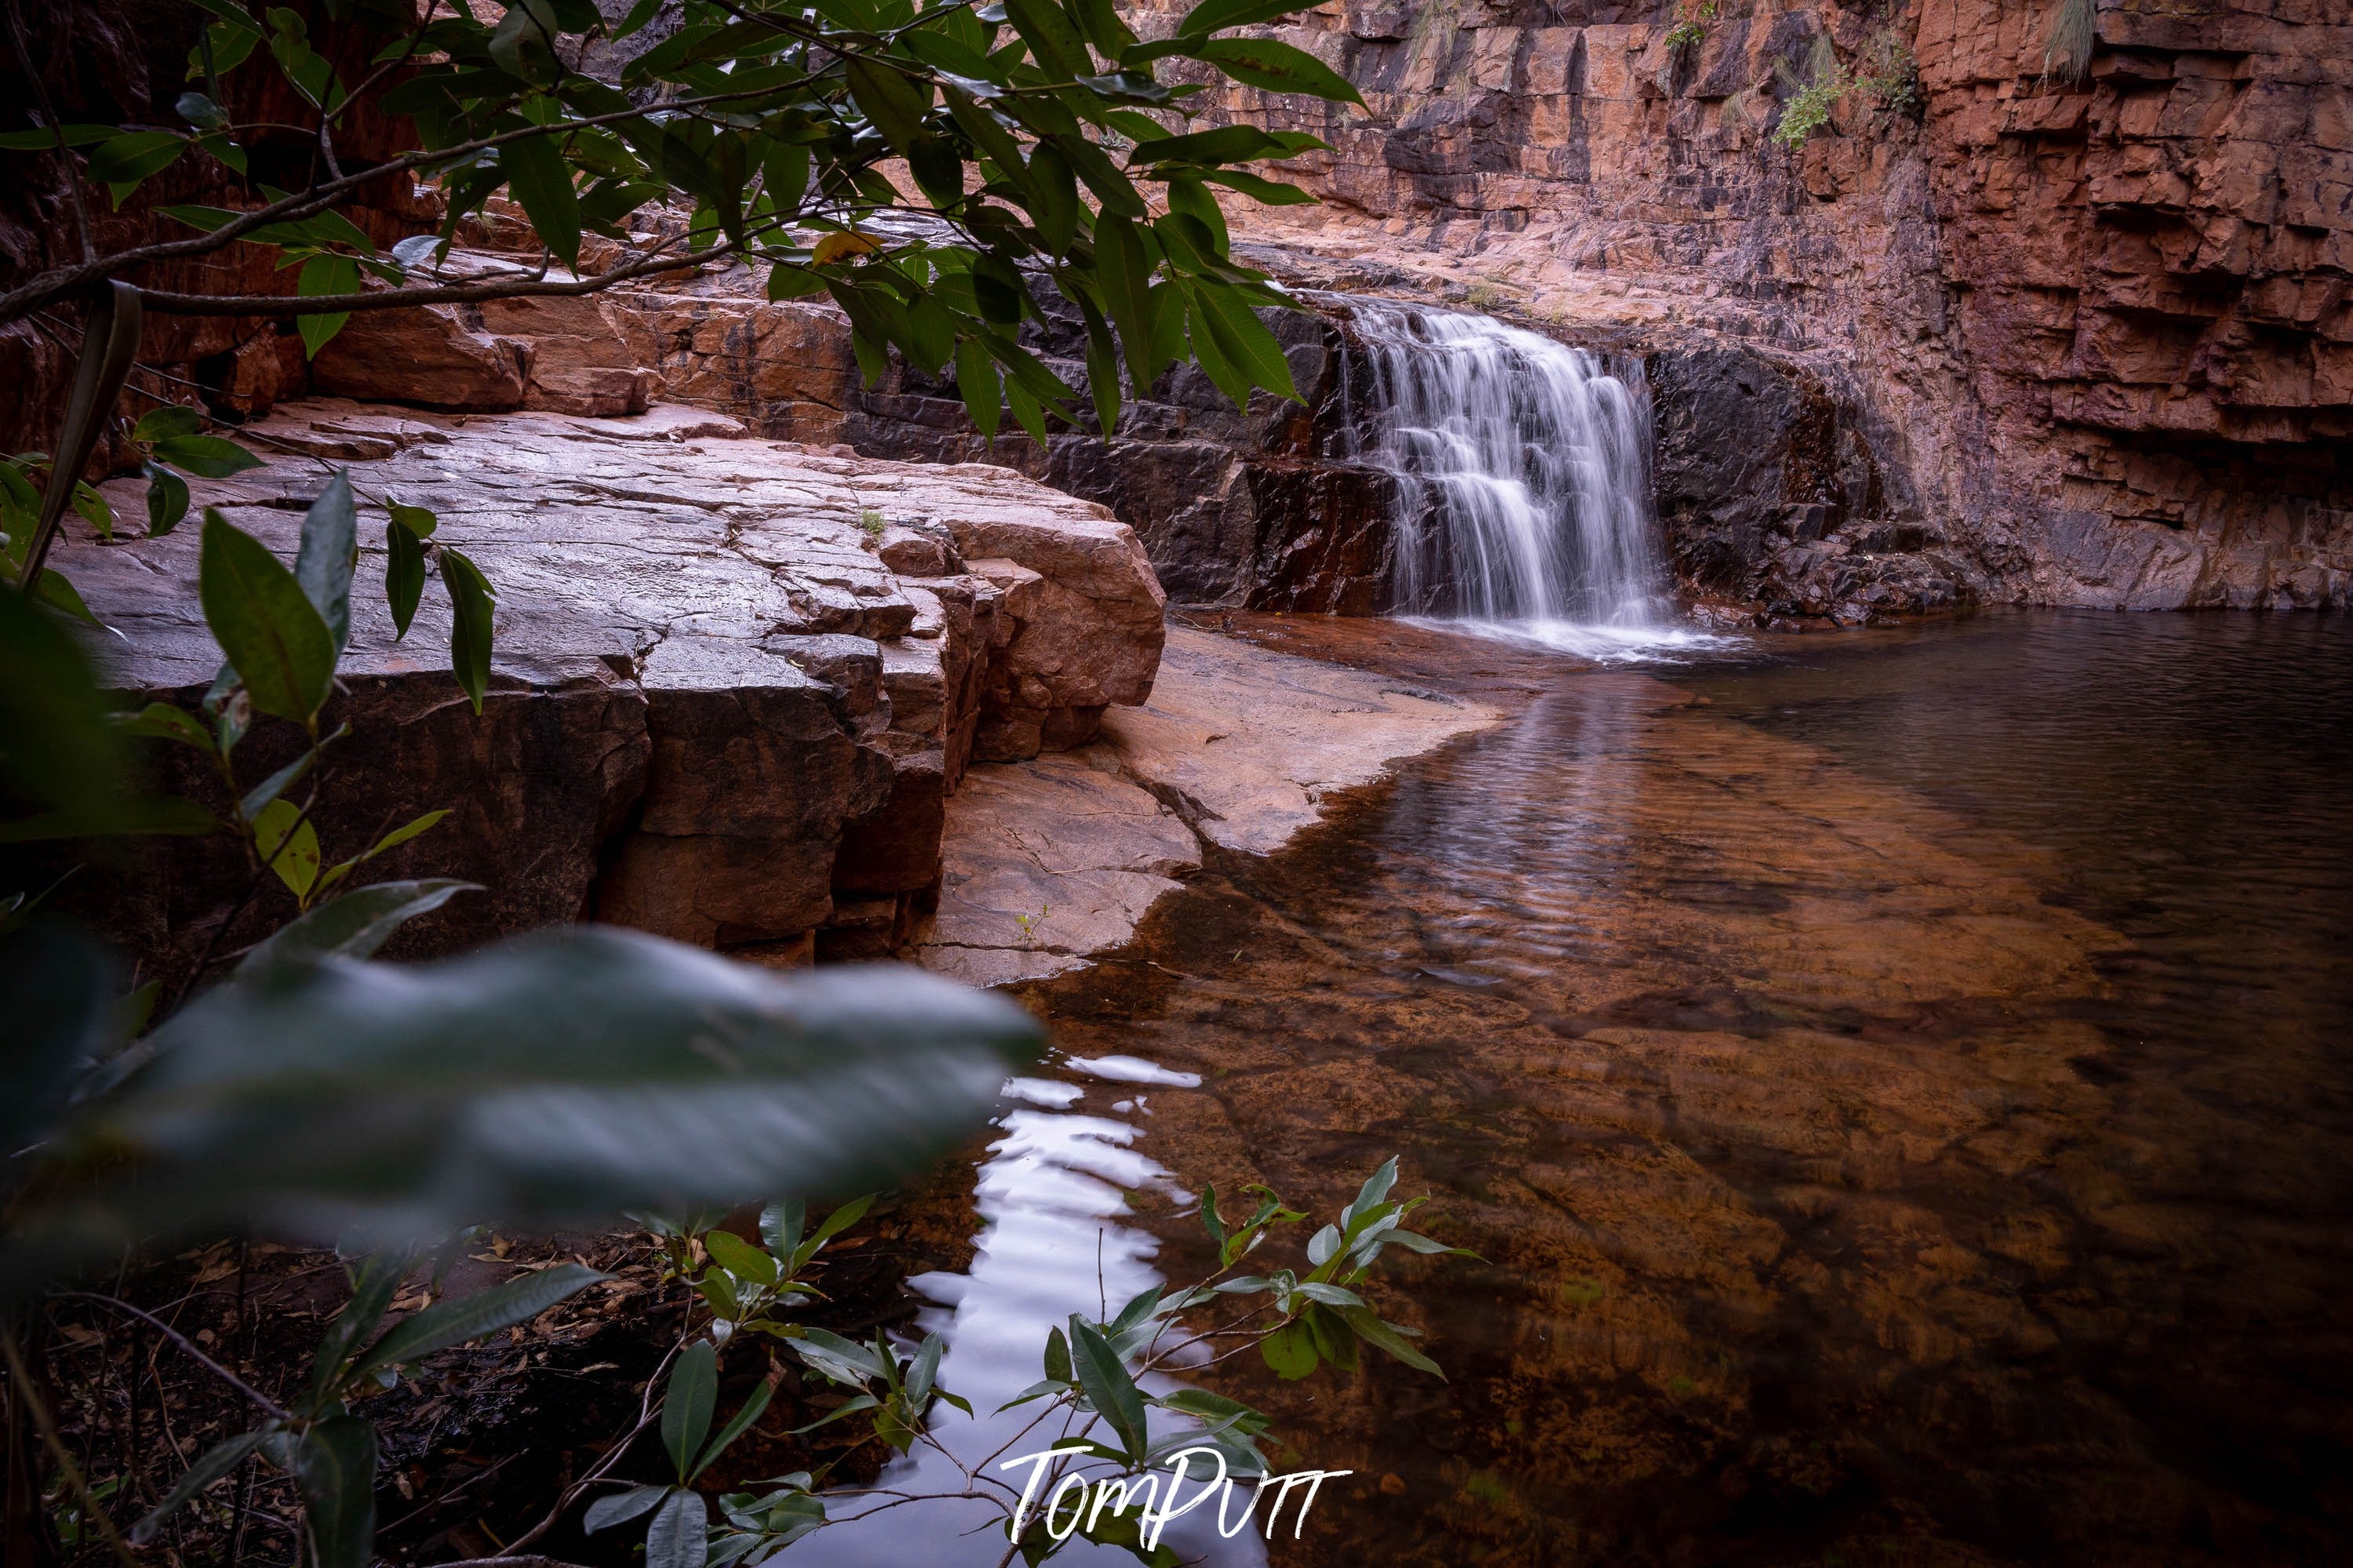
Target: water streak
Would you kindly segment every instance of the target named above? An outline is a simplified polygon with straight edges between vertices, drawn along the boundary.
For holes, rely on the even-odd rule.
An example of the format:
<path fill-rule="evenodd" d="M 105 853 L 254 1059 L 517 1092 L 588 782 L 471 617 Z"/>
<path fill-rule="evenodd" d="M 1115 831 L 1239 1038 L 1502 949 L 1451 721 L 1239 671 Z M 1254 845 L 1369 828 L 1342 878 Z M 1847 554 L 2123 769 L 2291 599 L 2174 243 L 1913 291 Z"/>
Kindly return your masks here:
<path fill-rule="evenodd" d="M 1403 615 L 1442 616 L 1475 628 L 1608 658 L 1697 638 L 1672 623 L 1651 484 L 1651 416 L 1648 388 L 1639 361 L 1614 362 L 1482 316 L 1379 300 L 1355 305 L 1355 324 L 1372 384 L 1343 389 L 1351 403 L 1350 455 L 1398 477 L 1395 603 Z"/>

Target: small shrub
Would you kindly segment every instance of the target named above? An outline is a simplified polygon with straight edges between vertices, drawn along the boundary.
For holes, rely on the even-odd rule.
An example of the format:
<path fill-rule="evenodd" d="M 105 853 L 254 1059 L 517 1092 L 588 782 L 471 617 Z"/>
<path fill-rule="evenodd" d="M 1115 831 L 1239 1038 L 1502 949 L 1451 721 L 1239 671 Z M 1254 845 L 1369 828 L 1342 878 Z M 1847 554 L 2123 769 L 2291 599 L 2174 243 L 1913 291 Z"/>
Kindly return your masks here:
<path fill-rule="evenodd" d="M 1839 100 L 1857 84 L 1836 57 L 1835 48 L 1827 34 L 1815 35 L 1806 77 L 1802 80 L 1783 62 L 1776 62 L 1776 72 L 1788 96 L 1779 120 L 1772 132 L 1772 140 L 1793 154 L 1829 123 L 1832 111 Z"/>
<path fill-rule="evenodd" d="M 1910 47 L 1893 27 L 1880 29 L 1869 45 L 1868 68 L 1854 84 L 1871 94 L 1878 109 L 1887 116 L 1920 121 L 1926 108 L 1921 89 L 1917 58 Z"/>
<path fill-rule="evenodd" d="M 1717 16 L 1717 0 L 1702 0 L 1696 5 L 1685 0 L 1677 24 L 1664 36 L 1664 44 L 1672 54 L 1697 47 L 1705 41 L 1708 30 L 1707 25 Z"/>
<path fill-rule="evenodd" d="M 881 510 L 869 507 L 861 510 L 860 516 L 860 525 L 871 538 L 879 539 L 887 527 L 887 520 Z"/>

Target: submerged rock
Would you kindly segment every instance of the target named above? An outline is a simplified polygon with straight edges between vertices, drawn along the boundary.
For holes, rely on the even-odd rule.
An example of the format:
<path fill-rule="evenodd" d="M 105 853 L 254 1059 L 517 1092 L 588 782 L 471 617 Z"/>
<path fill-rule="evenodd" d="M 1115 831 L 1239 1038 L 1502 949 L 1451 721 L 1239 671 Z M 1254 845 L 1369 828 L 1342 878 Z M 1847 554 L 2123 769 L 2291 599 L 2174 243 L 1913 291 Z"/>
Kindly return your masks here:
<path fill-rule="evenodd" d="M 1005 984 L 1067 973 L 1125 942 L 1154 902 L 1199 868 L 1207 853 L 1271 854 L 1320 818 L 1328 796 L 1385 777 L 1391 763 L 1496 721 L 1493 710 L 1337 666 L 1178 626 L 1148 702 L 1110 714 L 1095 744 L 1026 767 L 976 768 L 950 806 L 944 882 L 936 922 L 918 953 L 924 965 L 977 984 Z"/>

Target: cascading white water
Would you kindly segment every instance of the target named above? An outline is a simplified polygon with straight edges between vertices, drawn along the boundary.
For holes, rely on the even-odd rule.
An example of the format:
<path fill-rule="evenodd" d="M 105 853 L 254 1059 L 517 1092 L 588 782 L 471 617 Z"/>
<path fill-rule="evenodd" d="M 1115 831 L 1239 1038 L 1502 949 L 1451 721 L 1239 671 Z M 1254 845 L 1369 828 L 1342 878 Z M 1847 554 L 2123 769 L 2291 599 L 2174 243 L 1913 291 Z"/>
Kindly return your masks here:
<path fill-rule="evenodd" d="M 1651 406 L 1639 363 L 1612 366 L 1598 356 L 1481 315 L 1384 301 L 1354 301 L 1352 312 L 1374 384 L 1350 387 L 1352 456 L 1398 478 L 1395 603 L 1408 616 L 1437 616 L 1582 651 L 1691 641 L 1694 634 L 1672 626 L 1651 491 Z"/>

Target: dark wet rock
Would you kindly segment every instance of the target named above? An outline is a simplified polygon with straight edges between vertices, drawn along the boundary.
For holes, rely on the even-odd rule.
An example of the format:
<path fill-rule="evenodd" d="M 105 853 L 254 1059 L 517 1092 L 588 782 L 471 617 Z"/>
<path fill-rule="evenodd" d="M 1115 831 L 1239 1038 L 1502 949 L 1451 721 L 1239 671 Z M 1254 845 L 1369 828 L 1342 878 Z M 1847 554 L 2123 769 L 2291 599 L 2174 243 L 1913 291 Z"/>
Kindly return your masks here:
<path fill-rule="evenodd" d="M 1838 374 L 1788 356 L 1748 347 L 1691 345 L 1653 351 L 1644 357 L 1655 419 L 1654 490 L 1672 568 L 1686 588 L 1712 599 L 1741 601 L 1766 617 L 1827 618 L 1851 624 L 1954 608 L 1984 596 L 1990 577 L 1984 566 L 1923 520 L 1883 453 L 1884 441 Z"/>

